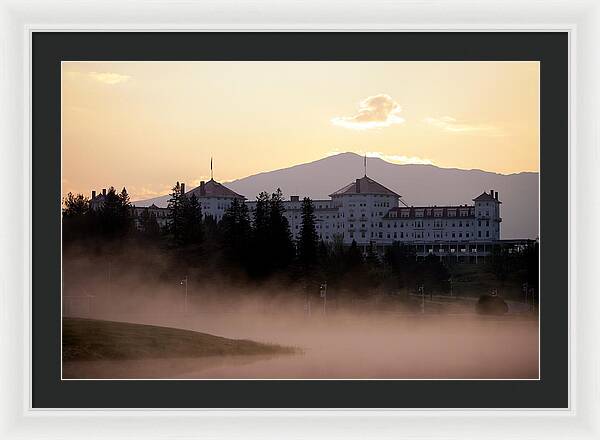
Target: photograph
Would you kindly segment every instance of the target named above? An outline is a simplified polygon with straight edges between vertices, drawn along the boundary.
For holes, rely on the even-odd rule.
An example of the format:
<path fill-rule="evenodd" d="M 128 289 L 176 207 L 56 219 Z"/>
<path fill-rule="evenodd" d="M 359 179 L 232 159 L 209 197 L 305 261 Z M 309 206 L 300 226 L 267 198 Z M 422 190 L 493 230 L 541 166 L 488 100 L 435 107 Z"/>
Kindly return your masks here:
<path fill-rule="evenodd" d="M 61 195 L 61 251 L 61 380 L 123 379 L 128 380 L 540 380 L 540 316 L 544 295 L 540 282 L 540 61 L 91 61 L 60 62 Z"/>

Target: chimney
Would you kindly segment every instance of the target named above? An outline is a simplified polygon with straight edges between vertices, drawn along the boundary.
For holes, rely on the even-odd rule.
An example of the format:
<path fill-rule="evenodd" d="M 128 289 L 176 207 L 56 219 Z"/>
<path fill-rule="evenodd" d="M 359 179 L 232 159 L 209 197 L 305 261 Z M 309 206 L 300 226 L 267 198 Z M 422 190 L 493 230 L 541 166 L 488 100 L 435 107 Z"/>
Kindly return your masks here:
<path fill-rule="evenodd" d="M 494 195 L 494 190 L 492 189 L 491 188 L 490 193 L 490 194 L 493 199 Z"/>
<path fill-rule="evenodd" d="M 181 194 L 184 195 L 185 193 L 185 183 L 181 183 L 181 187 L 180 185 L 181 190 Z"/>
<path fill-rule="evenodd" d="M 93 200 L 96 196 L 96 191 L 94 190 L 93 189 L 91 193 L 91 197 Z"/>
<path fill-rule="evenodd" d="M 498 198 L 498 193 L 496 190 L 495 195 L 495 199 L 497 202 Z"/>
<path fill-rule="evenodd" d="M 200 183 L 200 195 L 203 196 L 205 195 L 205 183 L 206 182 L 202 181 Z"/>
<path fill-rule="evenodd" d="M 103 196 L 106 196 L 106 189 L 104 189 L 106 188 L 102 189 L 102 192 Z"/>
<path fill-rule="evenodd" d="M 356 192 L 359 193 L 361 192 L 360 183 L 360 179 L 356 179 Z"/>

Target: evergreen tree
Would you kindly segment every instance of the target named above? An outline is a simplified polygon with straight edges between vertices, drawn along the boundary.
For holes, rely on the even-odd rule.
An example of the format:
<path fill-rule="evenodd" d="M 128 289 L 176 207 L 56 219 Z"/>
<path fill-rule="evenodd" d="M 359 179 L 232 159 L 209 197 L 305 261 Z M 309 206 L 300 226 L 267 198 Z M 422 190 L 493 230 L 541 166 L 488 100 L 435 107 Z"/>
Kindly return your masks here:
<path fill-rule="evenodd" d="M 365 258 L 365 263 L 371 267 L 377 267 L 379 266 L 381 262 L 375 246 L 374 244 L 370 244 L 368 247 L 367 252 Z"/>
<path fill-rule="evenodd" d="M 403 288 L 414 287 L 416 281 L 415 274 L 416 256 L 409 246 L 403 245 L 398 242 L 394 242 L 393 245 L 387 248 L 384 257 L 384 264 L 396 280 L 392 285 L 393 288 Z"/>
<path fill-rule="evenodd" d="M 219 222 L 220 233 L 223 251 L 227 260 L 231 263 L 236 263 L 242 268 L 247 268 L 250 247 L 251 231 L 251 224 L 247 205 L 242 200 L 235 198 L 224 214 L 220 223 Z"/>
<path fill-rule="evenodd" d="M 265 192 L 261 192 L 257 197 L 253 221 L 252 237 L 254 256 L 251 262 L 251 272 L 256 276 L 263 276 L 269 274 L 271 269 L 270 240 L 270 196 Z"/>
<path fill-rule="evenodd" d="M 183 218 L 182 207 L 182 187 L 178 181 L 172 189 L 171 197 L 168 202 L 168 211 L 167 230 L 171 239 L 172 243 L 175 247 L 181 246 L 183 243 L 183 224 L 182 216 Z"/>
<path fill-rule="evenodd" d="M 64 199 L 63 216 L 63 222 L 62 226 L 63 232 L 63 241 L 68 242 L 80 239 L 86 239 L 93 235 L 94 229 L 94 219 L 89 208 L 89 200 L 81 194 L 73 195 L 70 191 Z"/>
<path fill-rule="evenodd" d="M 145 208 L 140 215 L 140 222 L 141 228 L 144 234 L 149 237 L 157 237 L 160 233 L 160 228 L 156 216 L 153 212 L 150 212 L 148 208 Z"/>
<path fill-rule="evenodd" d="M 181 241 L 183 245 L 197 245 L 201 243 L 203 237 L 202 224 L 202 214 L 198 200 L 195 194 L 193 192 L 191 196 L 180 194 L 180 210 L 181 214 L 180 219 L 181 230 L 180 235 Z"/>
<path fill-rule="evenodd" d="M 288 221 L 284 214 L 285 210 L 283 203 L 283 192 L 278 188 L 276 192 L 272 194 L 270 202 L 270 240 L 269 244 L 271 261 L 271 267 L 275 270 L 279 270 L 288 267 L 293 260 L 295 252 Z"/>
<path fill-rule="evenodd" d="M 298 240 L 298 261 L 303 271 L 307 272 L 314 268 L 317 262 L 317 258 L 318 236 L 316 230 L 314 210 L 313 204 L 310 198 L 304 198 L 302 204 L 302 220 L 299 239 Z"/>
<path fill-rule="evenodd" d="M 492 271 L 500 282 L 501 286 L 504 286 L 505 281 L 514 269 L 514 256 L 509 253 L 507 248 L 499 246 L 494 246 L 492 252 L 490 265 Z"/>
<path fill-rule="evenodd" d="M 431 254 L 426 257 L 421 261 L 418 262 L 415 267 L 415 273 L 417 285 L 423 285 L 428 293 L 431 294 L 438 292 L 444 293 L 449 291 L 450 283 L 449 285 L 450 274 L 447 268 L 440 260 L 438 256 Z"/>
<path fill-rule="evenodd" d="M 99 211 L 99 219 L 101 228 L 103 233 L 110 238 L 115 238 L 122 237 L 130 231 L 131 221 L 131 206 L 129 202 L 129 197 L 125 188 L 118 195 L 114 187 L 110 187 L 106 194 L 102 205 Z"/>
<path fill-rule="evenodd" d="M 350 246 L 346 255 L 346 264 L 347 270 L 351 271 L 354 270 L 363 264 L 363 259 L 362 254 L 359 248 L 358 248 L 356 240 L 353 240 Z"/>
<path fill-rule="evenodd" d="M 74 195 L 73 193 L 69 192 L 63 201 L 64 206 L 63 211 L 63 218 L 72 218 L 81 217 L 88 213 L 89 209 L 89 199 L 85 197 L 81 194 Z"/>

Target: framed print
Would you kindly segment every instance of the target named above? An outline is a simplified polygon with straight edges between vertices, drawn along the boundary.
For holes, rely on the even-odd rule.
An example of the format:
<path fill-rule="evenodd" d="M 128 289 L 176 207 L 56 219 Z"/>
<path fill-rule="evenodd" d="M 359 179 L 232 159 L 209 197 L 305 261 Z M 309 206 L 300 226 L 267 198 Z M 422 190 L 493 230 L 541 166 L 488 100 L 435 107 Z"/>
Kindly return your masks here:
<path fill-rule="evenodd" d="M 542 285 L 566 287 L 566 271 L 567 217 L 544 218 L 545 207 L 566 193 L 567 124 L 567 33 L 392 33 L 143 33 L 33 33 L 34 88 L 41 91 L 54 71 L 60 78 L 59 91 L 34 100 L 33 131 L 50 140 L 55 129 L 62 146 L 52 154 L 52 142 L 33 142 L 34 170 L 61 158 L 62 214 L 56 230 L 46 214 L 34 223 L 34 236 L 58 240 L 57 259 L 47 256 L 38 284 L 62 286 L 62 295 L 33 294 L 33 312 L 61 307 L 63 313 L 34 332 L 34 357 L 40 358 L 55 345 L 63 357 L 54 370 L 49 359 L 33 366 L 33 406 L 104 406 L 101 399 L 142 383 L 157 400 L 144 396 L 144 405 L 206 407 L 312 407 L 310 396 L 321 393 L 320 407 L 363 407 L 365 397 L 376 407 L 414 406 L 414 394 L 429 395 L 418 407 L 568 407 L 567 335 L 558 331 L 568 318 L 567 296 L 543 293 Z M 122 183 L 82 192 L 80 186 L 108 179 L 103 172 Z M 39 198 L 53 201 L 49 180 L 39 180 Z M 221 47 L 218 55 L 199 56 L 194 47 Z M 60 126 L 54 127 L 47 109 L 60 105 Z M 348 94 L 358 96 L 358 106 L 342 113 Z M 196 390 L 185 405 L 177 386 Z M 383 151 L 363 151 L 363 143 L 378 143 Z M 61 262 L 61 270 L 46 274 L 51 261 Z M 96 392 L 76 394 L 83 381 Z M 267 45 L 276 35 L 285 51 Z M 412 100 L 425 108 L 408 115 Z M 337 48 L 346 40 L 353 49 L 345 54 Z M 423 145 L 416 149 L 394 146 L 410 142 Z M 296 119 L 305 135 L 287 126 Z M 34 250 L 34 283 L 40 257 Z M 121 397 L 121 406 L 142 404 Z M 289 112 L 277 106 L 282 101 L 293 105 Z M 510 393 L 502 397 L 506 381 L 512 385 Z M 184 156 L 190 170 L 179 171 Z M 142 51 L 152 46 L 152 59 Z M 330 145 L 350 145 L 344 151 Z M 465 401 L 456 401 L 459 388 Z"/>
<path fill-rule="evenodd" d="M 597 159 L 587 148 L 596 136 L 589 116 L 597 112 L 594 56 L 587 51 L 597 7 L 584 2 L 573 8 L 557 2 L 556 14 L 567 9 L 578 26 L 435 28 L 378 24 L 302 28 L 272 19 L 271 26 L 118 27 L 36 27 L 25 17 L 24 54 L 26 72 L 9 68 L 8 81 L 20 82 L 26 98 L 24 122 L 12 114 L 6 139 L 23 147 L 6 150 L 17 165 L 5 174 L 15 212 L 25 216 L 8 239 L 6 266 L 9 285 L 24 296 L 7 298 L 8 310 L 24 310 L 25 322 L 17 333 L 16 312 L 6 320 L 7 349 L 16 367 L 3 378 L 24 385 L 18 411 L 6 403 L 7 428 L 35 432 L 58 416 L 69 417 L 81 432 L 90 420 L 106 419 L 106 436 L 125 431 L 146 438 L 164 434 L 174 417 L 183 422 L 176 435 L 198 432 L 219 437 L 282 437 L 288 422 L 303 436 L 337 437 L 355 425 L 358 437 L 377 428 L 379 436 L 396 436 L 404 423 L 409 435 L 450 436 L 520 435 L 595 437 L 593 387 L 577 386 L 597 375 L 597 351 L 589 344 L 598 324 L 589 318 L 597 301 L 583 290 L 592 281 L 591 228 L 597 194 L 593 189 Z M 390 10 L 416 17 L 430 9 L 399 3 Z M 227 5 L 210 20 L 237 16 Z M 575 362 L 574 335 L 586 354 Z M 516 428 L 501 428 L 501 418 L 514 417 Z M 243 431 L 258 420 L 271 424 L 268 428 Z M 446 428 L 422 427 L 430 417 Z M 7 103 L 19 101 L 12 85 L 9 90 Z M 136 414 L 129 423 L 119 422 L 120 414 Z M 111 14 L 98 4 L 98 20 Z M 24 364 L 15 356 L 26 345 Z M 207 3 L 188 10 L 207 11 Z M 581 96 L 579 78 L 589 92 Z M 229 427 L 232 416 L 242 424 Z"/>

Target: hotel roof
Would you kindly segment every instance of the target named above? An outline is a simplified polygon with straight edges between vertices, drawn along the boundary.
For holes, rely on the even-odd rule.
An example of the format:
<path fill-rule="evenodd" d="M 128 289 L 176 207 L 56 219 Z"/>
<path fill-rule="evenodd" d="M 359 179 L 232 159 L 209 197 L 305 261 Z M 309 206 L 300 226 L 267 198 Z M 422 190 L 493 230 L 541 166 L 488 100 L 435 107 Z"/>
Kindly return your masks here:
<path fill-rule="evenodd" d="M 483 192 L 483 193 L 474 199 L 472 200 L 475 201 L 480 202 L 484 202 L 488 201 L 501 203 L 498 199 L 493 197 L 490 193 Z"/>
<path fill-rule="evenodd" d="M 331 194 L 330 197 L 345 195 L 362 194 L 368 194 L 387 195 L 401 197 L 400 195 L 394 192 L 372 179 L 366 176 L 360 178 L 338 190 Z"/>
<path fill-rule="evenodd" d="M 214 179 L 210 179 L 210 180 L 206 182 L 202 181 L 199 186 L 185 193 L 189 195 L 195 194 L 197 198 L 204 197 L 213 197 L 236 198 L 245 199 L 245 197 L 238 194 L 220 183 L 215 181 Z"/>

